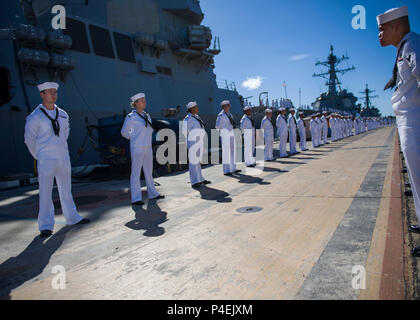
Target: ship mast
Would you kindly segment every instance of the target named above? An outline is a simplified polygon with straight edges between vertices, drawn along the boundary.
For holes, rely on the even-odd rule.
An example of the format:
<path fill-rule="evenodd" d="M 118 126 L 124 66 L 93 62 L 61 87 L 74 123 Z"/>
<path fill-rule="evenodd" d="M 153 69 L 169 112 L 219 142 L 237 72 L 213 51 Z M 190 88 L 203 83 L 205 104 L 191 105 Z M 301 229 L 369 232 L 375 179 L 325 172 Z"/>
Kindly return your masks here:
<path fill-rule="evenodd" d="M 364 96 L 360 98 L 365 100 L 364 105 L 364 109 L 359 113 L 363 116 L 380 116 L 380 111 L 376 107 L 372 105 L 371 100 L 372 98 L 376 98 L 379 96 L 377 95 L 370 95 L 375 92 L 375 90 L 371 90 L 368 88 L 368 84 L 366 84 L 366 88 L 361 92 L 358 92 L 364 94 Z"/>
<path fill-rule="evenodd" d="M 340 82 L 337 76 L 339 73 L 343 74 L 349 71 L 355 70 L 354 66 L 344 69 L 337 69 L 336 66 L 343 61 L 349 59 L 348 57 L 343 55 L 340 59 L 333 53 L 333 46 L 331 45 L 330 49 L 331 51 L 328 57 L 328 61 L 323 61 L 321 62 L 319 61 L 314 65 L 318 66 L 320 65 L 328 67 L 329 69 L 327 72 L 316 74 L 315 73 L 311 76 L 316 77 L 321 77 L 327 80 L 326 84 L 328 87 L 328 95 L 337 96 L 337 85 L 340 86 Z M 341 86 L 340 89 L 341 92 Z"/>
<path fill-rule="evenodd" d="M 369 99 L 378 97 L 378 95 L 373 95 L 375 96 L 370 95 L 370 94 L 375 92 L 375 90 L 371 90 L 368 88 L 368 84 L 366 84 L 366 87 L 364 91 L 360 92 L 358 92 L 364 94 L 364 97 L 361 98 L 365 99 L 365 100 L 364 104 L 366 109 L 368 110 L 372 107 L 371 100 Z"/>

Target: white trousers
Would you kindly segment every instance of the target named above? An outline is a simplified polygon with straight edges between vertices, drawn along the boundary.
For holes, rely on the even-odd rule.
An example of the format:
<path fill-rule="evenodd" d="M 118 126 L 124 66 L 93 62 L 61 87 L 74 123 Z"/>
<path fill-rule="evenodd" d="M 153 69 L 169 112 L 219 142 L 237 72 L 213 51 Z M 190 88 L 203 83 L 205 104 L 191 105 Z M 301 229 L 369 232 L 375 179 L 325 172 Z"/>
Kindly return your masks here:
<path fill-rule="evenodd" d="M 254 156 L 253 157 L 253 152 L 255 148 L 255 137 L 252 129 L 245 129 L 244 132 L 244 157 L 245 163 L 247 166 L 252 165 L 256 163 L 256 160 Z"/>
<path fill-rule="evenodd" d="M 223 134 L 225 135 L 221 135 L 222 143 L 222 157 L 223 169 L 223 173 L 230 173 L 236 171 L 235 158 L 236 160 L 236 147 L 235 138 L 233 134 Z"/>
<path fill-rule="evenodd" d="M 302 150 L 306 150 L 306 136 L 305 129 L 301 129 L 303 130 L 299 130 L 300 142 L 300 149 Z"/>
<path fill-rule="evenodd" d="M 313 147 L 317 147 L 318 145 L 318 139 L 316 130 L 315 130 L 311 132 L 311 139 L 312 145 Z"/>
<path fill-rule="evenodd" d="M 265 161 L 269 160 L 273 160 L 273 147 L 274 139 L 273 135 L 268 135 L 270 136 L 264 136 L 265 143 L 264 154 L 264 159 Z"/>
<path fill-rule="evenodd" d="M 291 130 L 293 129 L 289 128 L 289 140 L 290 152 L 293 154 L 297 152 L 296 149 L 296 141 L 297 139 L 296 130 Z"/>
<path fill-rule="evenodd" d="M 319 128 L 318 132 L 317 133 L 317 144 L 318 146 L 321 145 L 322 141 L 321 140 L 322 128 Z"/>
<path fill-rule="evenodd" d="M 279 140 L 279 156 L 282 157 L 287 157 L 288 155 L 288 154 L 286 150 L 287 140 L 288 134 L 288 130 L 285 130 L 278 132 Z"/>
<path fill-rule="evenodd" d="M 323 128 L 323 143 L 326 144 L 327 142 L 328 128 L 329 127 L 325 126 Z"/>
<path fill-rule="evenodd" d="M 140 179 L 141 171 L 143 167 L 143 169 L 145 180 L 146 181 L 148 197 L 153 198 L 159 196 L 159 194 L 155 187 L 152 174 L 153 170 L 153 152 L 151 147 L 145 147 L 143 148 L 137 148 L 131 151 L 131 170 L 130 181 L 131 197 L 132 203 L 142 200 L 142 195 Z"/>
<path fill-rule="evenodd" d="M 405 160 L 407 168 L 409 179 L 411 186 L 415 208 L 419 224 L 420 224 L 420 157 L 420 128 L 417 124 L 417 128 L 404 126 L 399 125 L 398 130 L 400 139 L 401 147 Z"/>
<path fill-rule="evenodd" d="M 201 182 L 205 180 L 202 174 L 201 162 L 203 154 L 203 143 L 191 141 L 188 141 L 187 145 L 188 147 L 189 166 L 189 170 L 191 185 L 193 185 Z"/>
<path fill-rule="evenodd" d="M 59 194 L 62 211 L 68 225 L 72 225 L 79 222 L 83 218 L 78 214 L 71 192 L 71 164 L 69 159 L 39 159 L 37 163 L 38 172 L 39 194 L 39 205 L 38 222 L 39 230 L 53 230 L 55 220 L 54 207 L 52 199 L 52 193 L 54 178 L 55 177 Z"/>

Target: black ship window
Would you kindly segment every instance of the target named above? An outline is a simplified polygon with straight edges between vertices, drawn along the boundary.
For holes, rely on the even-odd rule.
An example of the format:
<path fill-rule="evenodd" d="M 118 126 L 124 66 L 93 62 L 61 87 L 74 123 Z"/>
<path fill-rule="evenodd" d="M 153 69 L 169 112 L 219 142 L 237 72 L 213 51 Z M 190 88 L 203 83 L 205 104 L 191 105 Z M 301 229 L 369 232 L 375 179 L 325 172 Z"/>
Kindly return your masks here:
<path fill-rule="evenodd" d="M 111 58 L 115 58 L 109 31 L 108 30 L 94 25 L 90 25 L 89 28 L 91 36 L 92 43 L 95 54 L 96 54 L 100 56 Z"/>
<path fill-rule="evenodd" d="M 0 67 L 0 106 L 1 106 L 7 103 L 11 100 L 10 83 L 10 73 L 7 68 L 3 67 Z"/>
<path fill-rule="evenodd" d="M 90 53 L 90 49 L 84 22 L 79 21 L 70 18 L 66 18 L 66 29 L 63 30 L 63 33 L 70 36 L 72 39 L 72 45 L 70 49 L 73 50 L 82 52 L 86 53 Z"/>
<path fill-rule="evenodd" d="M 160 73 L 171 76 L 172 75 L 172 71 L 171 68 L 166 67 L 162 66 L 156 66 L 157 71 Z"/>
<path fill-rule="evenodd" d="M 119 59 L 125 61 L 135 63 L 135 59 L 133 51 L 132 42 L 131 38 L 128 36 L 120 33 L 114 32 L 114 39 L 116 47 L 117 53 Z"/>

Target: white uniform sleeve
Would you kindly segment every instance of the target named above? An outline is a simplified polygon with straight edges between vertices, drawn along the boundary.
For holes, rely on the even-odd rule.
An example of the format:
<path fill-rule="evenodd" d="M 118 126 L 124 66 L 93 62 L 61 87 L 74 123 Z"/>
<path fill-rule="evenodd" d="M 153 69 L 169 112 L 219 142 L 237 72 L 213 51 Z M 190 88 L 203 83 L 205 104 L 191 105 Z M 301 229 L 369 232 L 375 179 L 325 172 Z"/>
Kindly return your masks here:
<path fill-rule="evenodd" d="M 222 120 L 223 120 L 221 115 L 218 115 L 217 119 L 216 120 L 215 128 L 220 130 L 221 128 L 222 130 Z"/>
<path fill-rule="evenodd" d="M 27 117 L 25 125 L 24 137 L 24 141 L 27 146 L 29 151 L 34 158 L 37 159 L 36 156 L 36 139 L 38 135 L 39 129 L 39 120 L 37 116 L 35 115 L 31 115 Z"/>
<path fill-rule="evenodd" d="M 186 117 L 183 121 L 182 126 L 182 132 L 186 139 L 187 137 L 188 139 L 188 120 Z"/>
<path fill-rule="evenodd" d="M 63 131 L 64 131 L 64 135 L 66 139 L 67 140 L 69 136 L 70 126 L 69 117 L 67 113 L 66 115 L 67 117 L 65 123 L 66 121 L 66 124 Z"/>
<path fill-rule="evenodd" d="M 130 140 L 132 131 L 132 122 L 130 117 L 128 116 L 127 116 L 122 127 L 121 131 L 121 135 L 125 138 L 129 140 Z"/>
<path fill-rule="evenodd" d="M 409 44 L 408 49 L 407 55 L 408 63 L 409 68 L 414 78 L 416 78 L 418 87 L 420 87 L 420 42 L 419 38 Z"/>

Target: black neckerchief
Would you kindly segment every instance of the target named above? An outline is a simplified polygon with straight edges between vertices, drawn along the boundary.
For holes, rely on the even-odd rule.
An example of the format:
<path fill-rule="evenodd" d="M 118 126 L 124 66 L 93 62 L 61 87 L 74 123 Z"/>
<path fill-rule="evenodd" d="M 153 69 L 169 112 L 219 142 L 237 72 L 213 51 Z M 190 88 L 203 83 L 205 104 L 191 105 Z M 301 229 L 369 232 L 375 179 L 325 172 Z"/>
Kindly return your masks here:
<path fill-rule="evenodd" d="M 231 118 L 224 110 L 224 112 L 228 118 L 230 122 L 234 129 L 235 127 L 236 129 L 236 125 L 233 119 L 234 118 Z"/>
<path fill-rule="evenodd" d="M 306 129 L 306 125 L 304 120 L 300 118 L 300 120 L 302 120 L 304 126 Z"/>
<path fill-rule="evenodd" d="M 295 117 L 292 115 L 290 116 L 293 118 L 295 125 L 297 125 Z"/>
<path fill-rule="evenodd" d="M 57 121 L 59 113 L 58 108 L 56 108 L 56 114 L 55 119 L 51 118 L 46 111 L 42 108 L 40 108 L 43 113 L 47 116 L 50 121 L 51 121 L 54 133 L 57 136 L 59 136 L 59 132 L 60 128 L 58 120 Z"/>
<path fill-rule="evenodd" d="M 400 53 L 404 45 L 407 40 L 404 40 L 401 44 L 401 45 L 397 53 L 397 57 L 394 65 L 392 77 L 387 83 L 384 88 L 384 90 L 386 90 L 390 88 L 393 88 L 396 84 L 398 67 L 397 64 Z"/>
<path fill-rule="evenodd" d="M 247 117 L 251 122 L 253 128 L 255 128 L 254 122 L 252 118 L 248 116 Z"/>
<path fill-rule="evenodd" d="M 147 116 L 147 112 L 146 114 L 145 112 L 146 116 L 144 116 L 138 112 L 136 111 L 137 114 L 145 121 L 146 125 L 146 128 L 149 124 L 153 130 L 154 129 L 153 125 L 149 120 Z"/>
<path fill-rule="evenodd" d="M 200 124 L 201 128 L 205 128 L 205 125 L 203 121 L 201 120 L 203 119 L 198 118 L 194 115 L 191 113 L 190 113 L 193 118 L 197 120 Z"/>

